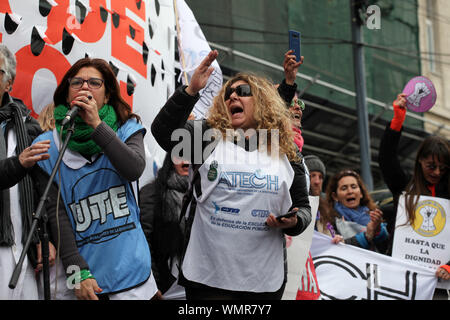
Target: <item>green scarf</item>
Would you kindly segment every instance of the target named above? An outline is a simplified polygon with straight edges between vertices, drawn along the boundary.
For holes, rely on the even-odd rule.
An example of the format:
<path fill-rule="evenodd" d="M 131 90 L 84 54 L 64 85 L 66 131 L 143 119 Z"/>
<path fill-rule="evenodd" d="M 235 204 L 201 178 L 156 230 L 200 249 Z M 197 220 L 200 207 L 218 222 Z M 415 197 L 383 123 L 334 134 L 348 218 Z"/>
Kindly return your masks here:
<path fill-rule="evenodd" d="M 84 121 L 80 116 L 76 116 L 74 120 L 75 124 L 75 130 L 69 141 L 68 146 L 69 149 L 80 153 L 85 156 L 91 156 L 101 152 L 101 149 L 91 138 L 94 129 L 84 122 Z M 107 104 L 105 104 L 99 111 L 100 120 L 104 121 L 108 125 L 116 132 L 118 128 L 117 115 L 113 107 Z M 61 123 L 69 109 L 66 105 L 60 104 L 54 110 L 54 116 L 56 128 L 59 134 L 61 134 Z M 68 126 L 63 128 L 62 139 L 64 141 L 67 134 Z"/>

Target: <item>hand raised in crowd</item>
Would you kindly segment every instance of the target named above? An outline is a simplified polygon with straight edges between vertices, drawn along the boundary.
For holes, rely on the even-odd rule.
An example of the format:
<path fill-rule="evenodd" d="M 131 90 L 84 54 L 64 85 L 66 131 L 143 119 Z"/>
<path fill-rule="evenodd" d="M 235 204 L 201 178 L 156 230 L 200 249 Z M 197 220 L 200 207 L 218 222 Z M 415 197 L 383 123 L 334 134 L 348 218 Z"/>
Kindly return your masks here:
<path fill-rule="evenodd" d="M 81 281 L 79 290 L 75 288 L 75 294 L 77 298 L 77 299 L 82 300 L 99 300 L 99 299 L 96 294 L 97 293 L 102 293 L 102 289 L 98 286 L 96 279 L 90 278 L 85 280 Z"/>
<path fill-rule="evenodd" d="M 374 238 L 376 233 L 380 231 L 380 226 L 382 221 L 383 215 L 382 211 L 378 209 L 376 209 L 369 212 L 370 216 L 370 222 L 367 224 L 366 237 L 369 241 L 373 239 Z"/>
<path fill-rule="evenodd" d="M 297 223 L 297 215 L 287 218 L 285 217 L 281 218 L 281 221 L 277 220 L 275 216 L 271 213 L 266 220 L 266 224 L 270 227 L 275 228 L 282 228 L 282 229 L 295 227 Z M 297 210 L 298 212 L 298 208 L 294 208 L 293 210 Z"/>
<path fill-rule="evenodd" d="M 295 81 L 298 70 L 298 69 L 303 63 L 304 58 L 303 55 L 298 63 L 296 60 L 296 56 L 292 53 L 295 51 L 291 50 L 290 50 L 285 53 L 284 58 L 283 65 L 285 76 L 286 83 L 289 85 L 293 85 Z"/>
<path fill-rule="evenodd" d="M 50 140 L 43 140 L 45 141 L 38 142 L 29 147 L 25 148 L 19 156 L 19 161 L 21 165 L 25 168 L 30 168 L 36 164 L 39 161 L 48 159 L 51 156 L 47 152 L 50 147 Z"/>
<path fill-rule="evenodd" d="M 393 103 L 393 104 L 397 106 L 402 108 L 406 108 L 406 101 L 407 103 L 406 97 L 407 95 L 403 93 L 398 94 L 396 101 L 395 99 Z"/>
<path fill-rule="evenodd" d="M 192 77 L 188 86 L 185 90 L 189 95 L 194 96 L 202 89 L 206 86 L 208 80 L 214 69 L 211 65 L 218 56 L 218 50 L 213 50 L 207 55 L 196 69 Z"/>

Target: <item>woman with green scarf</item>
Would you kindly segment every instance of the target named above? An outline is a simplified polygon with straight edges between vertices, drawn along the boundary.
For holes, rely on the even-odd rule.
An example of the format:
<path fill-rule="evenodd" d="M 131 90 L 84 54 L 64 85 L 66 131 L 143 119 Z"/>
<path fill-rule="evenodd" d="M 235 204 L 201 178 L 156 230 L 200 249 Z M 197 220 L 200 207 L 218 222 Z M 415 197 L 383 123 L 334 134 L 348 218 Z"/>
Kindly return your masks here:
<path fill-rule="evenodd" d="M 54 94 L 54 105 L 55 129 L 39 136 L 36 141 L 51 139 L 50 158 L 40 164 L 43 186 L 51 173 L 70 125 L 62 127 L 62 122 L 70 108 L 77 106 L 81 109 L 73 121 L 75 130 L 69 142 L 46 204 L 53 239 L 60 247 L 60 255 L 67 278 L 67 286 L 58 289 L 65 290 L 69 287 L 75 290 L 56 295 L 65 298 L 75 295 L 79 299 L 150 299 L 157 291 L 154 279 L 151 274 L 151 261 L 149 248 L 140 223 L 140 214 L 136 199 L 137 181 L 145 167 L 144 147 L 143 140 L 145 129 L 140 123 L 140 117 L 132 113 L 131 108 L 120 95 L 120 88 L 113 71 L 108 63 L 102 59 L 85 58 L 76 62 L 66 73 Z M 61 186 L 61 197 L 58 196 L 57 185 Z"/>

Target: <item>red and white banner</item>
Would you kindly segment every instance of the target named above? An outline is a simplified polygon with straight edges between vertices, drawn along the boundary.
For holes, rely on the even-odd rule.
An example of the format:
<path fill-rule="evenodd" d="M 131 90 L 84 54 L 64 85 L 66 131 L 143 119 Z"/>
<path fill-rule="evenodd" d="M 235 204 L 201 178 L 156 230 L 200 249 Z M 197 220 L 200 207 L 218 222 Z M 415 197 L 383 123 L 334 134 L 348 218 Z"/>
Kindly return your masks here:
<path fill-rule="evenodd" d="M 311 249 L 316 272 L 320 286 L 321 298 L 327 300 L 431 300 L 437 283 L 437 279 L 433 270 L 429 268 L 368 250 L 345 244 L 333 244 L 330 237 L 314 231 Z"/>
<path fill-rule="evenodd" d="M 109 62 L 115 71 L 120 84 L 122 96 L 132 107 L 134 112 L 140 115 L 144 125 L 148 130 L 145 138 L 147 166 L 141 182 L 141 186 L 153 177 L 155 164 L 161 165 L 165 154 L 156 143 L 149 130 L 153 119 L 175 89 L 174 72 L 175 26 L 173 0 L 42 0 L 38 1 L 10 0 L 1 0 L 0 5 L 0 42 L 4 43 L 17 57 L 17 75 L 13 88 L 12 95 L 23 100 L 36 117 L 47 104 L 51 103 L 55 88 L 69 67 L 78 60 L 86 56 L 104 59 Z"/>

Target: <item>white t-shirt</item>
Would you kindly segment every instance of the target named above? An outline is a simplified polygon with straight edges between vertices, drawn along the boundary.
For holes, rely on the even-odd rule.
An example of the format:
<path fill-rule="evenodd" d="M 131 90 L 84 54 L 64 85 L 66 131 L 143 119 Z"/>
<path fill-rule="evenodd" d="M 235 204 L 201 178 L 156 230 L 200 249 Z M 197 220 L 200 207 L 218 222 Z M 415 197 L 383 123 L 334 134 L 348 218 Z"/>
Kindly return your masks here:
<path fill-rule="evenodd" d="M 266 226 L 265 222 L 269 214 L 280 215 L 288 211 L 292 203 L 289 192 L 293 180 L 294 172 L 286 156 L 272 157 L 257 150 L 249 152 L 231 142 L 221 141 L 199 169 L 201 180 L 202 194 L 198 197 L 194 191 L 197 202 L 196 214 L 194 218 L 190 239 L 182 266 L 183 274 L 186 279 L 213 287 L 236 291 L 261 292 L 273 292 L 279 290 L 284 278 L 283 235 L 281 230 Z"/>

